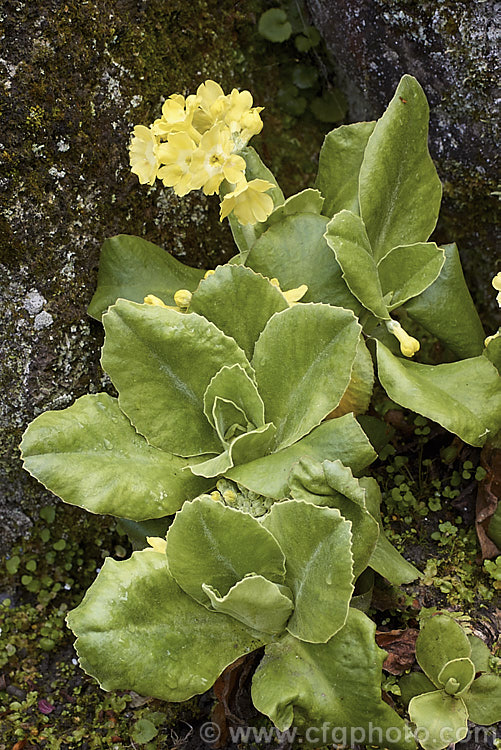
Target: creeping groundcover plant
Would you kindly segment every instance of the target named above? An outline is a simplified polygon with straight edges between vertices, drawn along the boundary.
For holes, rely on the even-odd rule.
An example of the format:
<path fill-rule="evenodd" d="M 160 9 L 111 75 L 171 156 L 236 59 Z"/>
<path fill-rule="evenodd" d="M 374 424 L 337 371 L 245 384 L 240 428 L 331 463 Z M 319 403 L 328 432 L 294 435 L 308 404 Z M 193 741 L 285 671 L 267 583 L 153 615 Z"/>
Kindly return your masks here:
<path fill-rule="evenodd" d="M 418 638 L 418 660 L 425 673 L 411 673 L 401 691 L 409 696 L 409 722 L 381 699 L 383 652 L 375 643 L 375 624 L 367 615 L 375 573 L 397 586 L 415 580 L 421 573 L 390 544 L 381 522 L 379 484 L 366 473 L 383 445 L 378 419 L 367 415 L 376 379 L 394 402 L 438 423 L 471 446 L 498 445 L 501 426 L 500 333 L 486 337 L 466 285 L 455 245 L 439 246 L 429 239 L 438 218 L 442 188 L 427 148 L 428 105 L 417 80 L 406 75 L 380 120 L 343 126 L 326 135 L 315 187 L 285 199 L 273 176 L 247 142 L 263 125 L 249 92 L 225 92 L 209 80 L 191 96 L 171 95 L 153 125 L 135 127 L 130 148 L 131 167 L 143 185 L 160 180 L 181 196 L 194 189 L 221 196 L 221 220 L 228 218 L 238 250 L 231 262 L 206 271 L 190 268 L 146 240 L 122 234 L 104 242 L 97 290 L 88 310 L 106 329 L 101 362 L 119 397 L 104 393 L 83 396 L 67 409 L 42 414 L 28 427 L 21 445 L 25 469 L 63 500 L 92 512 L 119 516 L 137 548 L 126 562 L 108 559 L 80 605 L 68 616 L 82 667 L 107 689 L 128 689 L 169 701 L 183 701 L 210 688 L 225 668 L 244 655 L 262 647 L 264 653 L 252 679 L 252 702 L 281 730 L 325 725 L 375 733 L 370 740 L 388 748 L 416 748 L 415 734 L 426 750 L 444 747 L 437 738 L 443 726 L 465 730 L 467 718 L 483 724 L 501 719 L 495 707 L 500 678 L 477 668 L 470 643 L 457 623 L 443 614 L 428 620 Z M 417 331 L 426 332 L 442 342 L 448 354 L 444 364 L 427 363 Z"/>

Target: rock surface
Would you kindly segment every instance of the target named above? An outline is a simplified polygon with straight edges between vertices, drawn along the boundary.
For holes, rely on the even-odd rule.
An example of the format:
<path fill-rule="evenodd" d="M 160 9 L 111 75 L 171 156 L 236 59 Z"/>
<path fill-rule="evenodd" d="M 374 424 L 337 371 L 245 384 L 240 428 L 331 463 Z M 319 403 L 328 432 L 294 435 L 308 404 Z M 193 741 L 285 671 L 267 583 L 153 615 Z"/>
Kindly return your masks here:
<path fill-rule="evenodd" d="M 350 103 L 350 122 L 379 117 L 402 75 L 408 73 L 415 75 L 424 88 L 431 107 L 430 148 L 444 186 L 442 217 L 437 233 L 438 241 L 458 243 L 469 282 L 479 307 L 496 327 L 495 300 L 490 281 L 501 265 L 499 245 L 496 241 L 494 215 L 498 199 L 495 161 L 499 140 L 499 93 L 497 89 L 500 39 L 500 3 L 494 0 L 457 2 L 429 0 L 306 0 L 313 20 L 322 35 L 335 62 L 335 66 Z"/>
<path fill-rule="evenodd" d="M 39 507 L 55 499 L 22 470 L 17 445 L 28 422 L 44 410 L 65 407 L 82 394 L 103 389 L 103 376 L 98 363 L 102 328 L 85 314 L 95 286 L 100 246 L 105 238 L 123 232 L 146 237 L 192 265 L 212 267 L 234 252 L 229 228 L 218 223 L 218 200 L 196 193 L 181 199 L 161 186 L 142 187 L 129 170 L 127 148 L 132 125 L 150 123 L 159 115 L 161 104 L 169 93 L 193 91 L 206 77 L 220 81 L 225 88 L 250 88 L 268 110 L 268 133 L 280 132 L 272 102 L 277 89 L 276 61 L 269 59 L 269 47 L 256 33 L 256 18 L 262 8 L 260 0 L 240 5 L 228 0 L 168 0 L 64 0 L 2 0 L 0 12 L 3 30 L 0 60 L 2 127 L 0 138 L 1 177 L 0 184 L 0 325 L 1 329 L 0 494 L 1 547 L 7 550 L 14 535 L 27 530 Z M 311 144 L 311 153 L 318 151 L 321 135 Z"/>

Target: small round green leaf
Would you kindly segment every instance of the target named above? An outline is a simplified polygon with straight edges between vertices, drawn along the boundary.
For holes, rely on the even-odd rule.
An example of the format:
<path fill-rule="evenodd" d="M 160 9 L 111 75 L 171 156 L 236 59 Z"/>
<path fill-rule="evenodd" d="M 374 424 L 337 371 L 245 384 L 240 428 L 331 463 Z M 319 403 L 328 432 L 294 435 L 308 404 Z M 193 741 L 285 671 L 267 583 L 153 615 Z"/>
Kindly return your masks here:
<path fill-rule="evenodd" d="M 466 737 L 468 730 L 468 712 L 461 698 L 455 698 L 440 690 L 416 696 L 409 702 L 409 713 L 411 720 L 417 727 L 417 736 L 424 750 L 442 750 L 451 744 L 458 742 Z"/>
<path fill-rule="evenodd" d="M 285 11 L 280 8 L 271 8 L 263 13 L 260 17 L 258 24 L 258 30 L 259 34 L 269 41 L 278 43 L 286 41 L 291 35 L 292 31 L 292 27 L 290 23 L 287 19 L 287 15 Z"/>
<path fill-rule="evenodd" d="M 437 687 L 443 687 L 439 677 L 442 670 L 449 662 L 455 659 L 470 658 L 471 648 L 466 635 L 460 625 L 447 615 L 439 614 L 427 619 L 422 626 L 416 642 L 416 657 L 419 664 L 425 673 Z"/>

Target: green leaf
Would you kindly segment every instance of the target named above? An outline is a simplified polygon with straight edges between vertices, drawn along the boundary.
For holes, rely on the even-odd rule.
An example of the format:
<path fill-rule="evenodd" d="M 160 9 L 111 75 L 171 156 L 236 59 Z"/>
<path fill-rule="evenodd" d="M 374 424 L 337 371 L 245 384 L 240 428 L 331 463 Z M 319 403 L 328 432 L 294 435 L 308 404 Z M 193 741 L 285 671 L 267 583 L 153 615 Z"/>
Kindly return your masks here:
<path fill-rule="evenodd" d="M 461 698 L 455 698 L 447 694 L 442 690 L 422 694 L 411 699 L 409 706 L 409 713 L 411 720 L 416 726 L 416 735 L 425 750 L 440 750 L 465 738 L 468 731 L 468 712 Z"/>
<path fill-rule="evenodd" d="M 490 660 L 491 654 L 490 650 L 484 641 L 475 635 L 468 635 L 467 637 L 471 647 L 471 655 L 470 657 L 474 664 L 476 672 L 489 672 L 490 668 Z"/>
<path fill-rule="evenodd" d="M 382 343 L 377 341 L 377 356 L 379 380 L 391 399 L 401 405 L 438 423 L 471 445 L 482 446 L 489 435 L 497 432 L 501 426 L 501 398 L 500 377 L 495 367 L 485 357 L 481 356 L 456 362 L 431 366 L 405 360 L 393 355 Z"/>
<path fill-rule="evenodd" d="M 348 385 L 357 348 L 361 328 L 352 312 L 324 305 L 299 304 L 273 316 L 256 344 L 252 365 L 255 370 L 258 389 L 265 405 L 266 418 L 277 426 L 275 445 L 279 448 L 286 447 L 297 441 L 323 420 L 339 403 Z"/>
<path fill-rule="evenodd" d="M 362 414 L 368 410 L 372 395 L 374 383 L 374 370 L 372 358 L 361 334 L 359 341 L 349 383 L 338 406 L 329 414 L 328 418 L 336 418 L 352 412 L 356 415 Z"/>
<path fill-rule="evenodd" d="M 225 450 L 216 456 L 213 456 L 203 461 L 190 465 L 191 471 L 194 475 L 208 479 L 219 476 L 228 470 L 233 466 L 233 462 L 231 458 L 228 450 Z"/>
<path fill-rule="evenodd" d="M 359 214 L 358 191 L 358 178 L 367 142 L 375 127 L 376 122 L 361 122 L 342 126 L 327 134 L 320 152 L 318 172 L 315 184 L 325 198 L 325 202 L 323 210 L 324 215 L 331 217 L 343 209 Z"/>
<path fill-rule="evenodd" d="M 275 441 L 276 428 L 271 422 L 259 428 L 239 436 L 231 443 L 230 449 L 230 455 L 235 466 L 249 462 L 260 458 L 270 452 Z"/>
<path fill-rule="evenodd" d="M 108 307 L 116 302 L 119 297 L 141 303 L 146 295 L 153 294 L 161 299 L 166 305 L 174 305 L 173 294 L 180 289 L 195 290 L 205 271 L 185 266 L 163 249 L 139 237 L 127 235 L 118 235 L 105 241 L 102 248 L 99 268 L 97 289 L 88 308 L 89 315 L 99 320 Z"/>
<path fill-rule="evenodd" d="M 299 63 L 294 66 L 292 70 L 292 82 L 300 89 L 306 89 L 313 88 L 317 82 L 318 78 L 318 70 L 315 66 Z"/>
<path fill-rule="evenodd" d="M 424 673 L 420 672 L 412 672 L 409 674 L 404 674 L 397 683 L 401 690 L 401 701 L 407 706 L 411 699 L 417 695 L 436 691 L 436 686 L 428 679 Z"/>
<path fill-rule="evenodd" d="M 355 580 L 365 570 L 375 547 L 379 534 L 379 525 L 367 510 L 365 504 L 365 490 L 360 487 L 358 480 L 354 478 L 350 469 L 343 466 L 339 460 L 332 462 L 326 461 L 322 464 L 311 459 L 303 458 L 293 466 L 289 478 L 291 493 L 294 498 L 321 506 L 325 506 L 338 509 L 344 518 L 352 522 L 352 539 L 353 575 Z"/>
<path fill-rule="evenodd" d="M 427 676 L 438 687 L 442 687 L 438 677 L 443 668 L 449 661 L 459 658 L 470 658 L 471 648 L 467 638 L 460 625 L 447 615 L 439 614 L 427 619 L 422 626 L 416 642 L 416 659 Z"/>
<path fill-rule="evenodd" d="M 365 223 L 376 262 L 385 256 L 388 251 L 397 246 L 426 241 L 435 227 L 440 207 L 442 188 L 434 165 L 428 151 L 428 128 L 429 110 L 425 95 L 417 80 L 411 76 L 404 74 L 386 111 L 377 123 L 366 147 L 359 177 L 359 198 L 361 215 Z"/>
<path fill-rule="evenodd" d="M 323 302 L 351 309 L 356 313 L 360 310 L 360 304 L 351 294 L 341 276 L 341 270 L 324 238 L 328 221 L 325 217 L 309 213 L 299 213 L 287 217 L 271 226 L 256 242 L 247 259 L 247 266 L 269 278 L 278 277 L 282 291 L 296 288 L 303 284 L 308 285 L 308 291 L 301 302 Z"/>
<path fill-rule="evenodd" d="M 321 462 L 328 458 L 338 458 L 345 465 L 349 466 L 356 473 L 360 472 L 377 457 L 365 434 L 351 413 L 345 416 L 322 423 L 304 438 L 287 448 L 257 460 L 235 467 L 226 473 L 227 477 L 250 490 L 262 495 L 279 499 L 284 498 L 289 495 L 288 477 L 292 466 L 305 456 Z"/>
<path fill-rule="evenodd" d="M 226 336 L 212 323 L 195 313 L 185 314 L 154 306 L 140 305 L 120 299 L 103 317 L 106 334 L 102 358 L 103 367 L 110 376 L 119 393 L 119 404 L 136 428 L 152 445 L 179 455 L 192 456 L 221 451 L 221 443 L 203 413 L 203 395 L 213 376 L 225 365 L 239 364 L 250 373 L 251 368 L 243 352 L 233 339 Z"/>
<path fill-rule="evenodd" d="M 201 587 L 205 582 L 224 597 L 230 588 L 247 575 L 253 573 L 264 577 L 275 583 L 283 583 L 284 573 L 284 556 L 276 540 L 257 520 L 250 515 L 226 506 L 213 500 L 202 497 L 186 503 L 178 513 L 167 534 L 167 557 L 171 573 L 184 591 L 200 603 L 208 605 L 210 600 Z"/>
<path fill-rule="evenodd" d="M 483 352 L 483 355 L 487 357 L 494 365 L 501 375 L 501 328 L 491 339 L 488 343 Z"/>
<path fill-rule="evenodd" d="M 310 727 L 318 728 L 318 734 L 309 737 L 310 741 L 320 745 L 335 743 L 345 745 L 350 729 L 357 728 L 369 745 L 377 744 L 397 750 L 410 750 L 416 746 L 410 733 L 406 733 L 404 721 L 381 699 L 381 669 L 385 654 L 375 643 L 375 624 L 361 612 L 350 608 L 348 619 L 344 627 L 325 644 L 309 644 L 287 635 L 266 647 L 265 656 L 255 672 L 252 685 L 252 700 L 257 709 L 271 718 L 281 732 L 293 725 L 303 731 Z M 371 728 L 381 729 L 382 736 L 380 741 L 377 733 L 371 734 Z M 325 721 L 327 733 L 322 736 L 322 727 Z M 395 740 L 395 727 L 399 736 Z"/>
<path fill-rule="evenodd" d="M 501 676 L 494 674 L 482 674 L 472 684 L 469 691 L 462 697 L 468 710 L 470 720 L 476 724 L 481 725 L 490 725 L 495 723 L 501 721 Z"/>
<path fill-rule="evenodd" d="M 286 12 L 280 8 L 271 8 L 260 15 L 258 26 L 258 31 L 260 35 L 271 42 L 280 43 L 286 41 L 291 35 L 292 31 L 292 27 L 287 18 Z"/>
<path fill-rule="evenodd" d="M 444 265 L 445 259 L 445 251 L 434 243 L 430 242 L 396 247 L 389 251 L 378 263 L 377 270 L 381 284 L 382 292 L 385 299 L 389 299 L 388 307 L 390 311 L 398 307 L 410 299 L 419 295 L 437 279 Z"/>
<path fill-rule="evenodd" d="M 214 274 L 203 280 L 193 295 L 189 310 L 202 316 L 213 323 L 228 336 L 232 337 L 244 351 L 248 359 L 252 358 L 255 343 L 272 315 L 288 308 L 287 301 L 278 289 L 262 276 L 241 265 L 228 265 L 218 266 Z"/>
<path fill-rule="evenodd" d="M 405 308 L 409 315 L 431 333 L 441 340 L 460 358 L 474 357 L 481 354 L 483 350 L 485 334 L 479 317 L 465 281 L 457 248 L 454 243 L 443 247 L 445 254 L 445 262 L 438 279 L 421 294 L 405 303 Z"/>
<path fill-rule="evenodd" d="M 140 719 L 134 723 L 132 734 L 132 739 L 139 744 L 145 744 L 157 736 L 158 730 L 152 722 L 147 719 Z"/>
<path fill-rule="evenodd" d="M 284 203 L 284 196 L 272 172 L 263 162 L 258 154 L 253 147 L 247 146 L 237 152 L 245 160 L 246 164 L 245 176 L 248 182 L 254 179 L 263 179 L 272 183 L 275 187 L 270 189 L 267 194 L 271 196 L 276 207 Z"/>
<path fill-rule="evenodd" d="M 283 551 L 286 561 L 285 583 L 294 594 L 294 611 L 287 625 L 287 631 L 301 640 L 316 643 L 325 643 L 342 628 L 348 615 L 349 603 L 354 589 L 353 580 L 353 558 L 351 552 L 351 523 L 343 518 L 338 510 L 330 508 L 322 508 L 308 502 L 290 500 L 274 504 L 261 523 L 271 532 Z"/>
<path fill-rule="evenodd" d="M 380 510 L 381 494 L 377 481 L 370 477 L 361 477 L 360 484 L 366 491 L 365 499 L 368 511 L 378 522 L 380 531 L 375 548 L 369 562 L 370 567 L 394 585 L 406 584 L 413 581 L 421 575 L 418 569 L 404 558 L 389 541 L 383 526 Z"/>
<path fill-rule="evenodd" d="M 268 227 L 281 221 L 288 216 L 292 216 L 301 213 L 310 213 L 318 215 L 322 213 L 322 208 L 324 203 L 324 199 L 319 191 L 310 187 L 300 192 L 287 198 L 283 204 L 276 207 L 265 222 L 262 223 L 266 231 Z"/>
<path fill-rule="evenodd" d="M 450 661 L 443 667 L 438 676 L 439 683 L 443 686 L 446 692 L 450 695 L 458 697 L 464 693 L 471 685 L 475 677 L 475 666 L 469 657 L 462 657 Z"/>
<path fill-rule="evenodd" d="M 237 582 L 222 598 L 213 587 L 206 584 L 202 585 L 203 590 L 209 598 L 214 609 L 233 617 L 252 629 L 271 634 L 282 633 L 294 607 L 290 590 L 286 587 L 273 583 L 262 576 L 252 575 Z"/>
<path fill-rule="evenodd" d="M 117 524 L 117 531 L 121 534 L 126 534 L 131 542 L 134 550 L 138 550 L 150 547 L 145 537 L 165 537 L 166 534 L 172 520 L 172 515 L 157 519 L 149 519 L 145 521 L 139 522 L 132 521 L 128 519 L 119 518 Z"/>
<path fill-rule="evenodd" d="M 321 97 L 315 97 L 312 101 L 310 107 L 313 114 L 320 122 L 333 123 L 338 122 L 344 118 L 348 110 L 347 100 L 343 92 L 339 89 L 332 89 L 323 93 Z"/>
<path fill-rule="evenodd" d="M 81 604 L 67 616 L 67 622 L 77 637 L 76 648 L 82 668 L 97 679 L 105 690 L 134 690 L 140 694 L 168 701 L 182 701 L 207 690 L 226 667 L 241 656 L 261 646 L 268 638 L 248 629 L 234 619 L 207 609 L 193 600 L 180 589 L 170 574 L 165 556 L 150 549 L 134 553 L 130 559 L 120 562 L 107 558 L 96 580 L 87 592 Z"/>
<path fill-rule="evenodd" d="M 350 290 L 365 307 L 378 317 L 384 319 L 390 318 L 381 287 L 378 272 L 364 224 L 361 218 L 350 211 L 342 210 L 333 217 L 327 226 L 325 237 L 328 244 L 335 254 L 336 260 L 341 268 L 343 277 Z"/>
<path fill-rule="evenodd" d="M 250 422 L 256 427 L 260 427 L 265 424 L 264 405 L 254 382 L 240 365 L 236 364 L 230 367 L 225 365 L 211 380 L 204 394 L 204 412 L 210 423 L 214 426 L 213 409 L 216 396 L 233 401 L 244 413 Z"/>
<path fill-rule="evenodd" d="M 83 396 L 67 409 L 43 413 L 33 421 L 24 434 L 21 446 L 25 469 L 46 487 L 68 503 L 82 507 L 92 512 L 126 517 L 137 521 L 159 517 L 174 513 L 188 499 L 208 488 L 207 481 L 194 476 L 186 469 L 188 461 L 164 452 L 152 446 L 134 429 L 114 398 L 103 393 Z"/>

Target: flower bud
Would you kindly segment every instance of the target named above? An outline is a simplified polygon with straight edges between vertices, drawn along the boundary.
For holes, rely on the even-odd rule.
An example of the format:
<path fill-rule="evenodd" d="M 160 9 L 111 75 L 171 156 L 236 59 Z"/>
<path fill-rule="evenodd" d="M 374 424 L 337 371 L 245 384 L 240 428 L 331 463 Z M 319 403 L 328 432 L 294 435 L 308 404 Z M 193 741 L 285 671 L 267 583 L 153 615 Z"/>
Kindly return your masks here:
<path fill-rule="evenodd" d="M 387 330 L 397 338 L 400 344 L 400 350 L 405 357 L 412 357 L 420 348 L 420 343 L 418 340 L 411 336 L 404 330 L 399 322 L 394 320 L 386 321 Z"/>
<path fill-rule="evenodd" d="M 176 305 L 180 308 L 187 308 L 191 302 L 192 294 L 191 292 L 185 289 L 179 289 L 174 295 L 174 301 Z"/>

